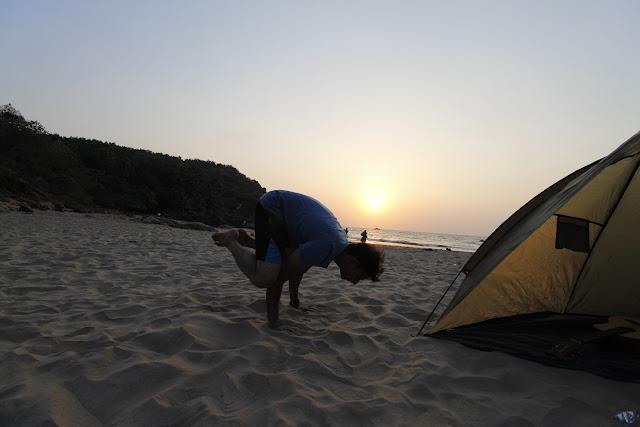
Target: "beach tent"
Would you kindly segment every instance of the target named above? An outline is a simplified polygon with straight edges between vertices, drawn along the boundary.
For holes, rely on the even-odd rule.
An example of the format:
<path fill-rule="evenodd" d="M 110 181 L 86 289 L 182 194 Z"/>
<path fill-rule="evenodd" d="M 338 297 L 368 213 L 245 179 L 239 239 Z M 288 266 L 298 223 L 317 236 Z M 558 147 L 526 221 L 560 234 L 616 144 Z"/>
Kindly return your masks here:
<path fill-rule="evenodd" d="M 428 334 L 435 338 L 451 339 L 483 350 L 498 350 L 551 365 L 584 370 L 622 380 L 640 382 L 640 255 L 640 131 L 606 157 L 575 172 L 548 188 L 525 205 L 500 226 L 468 260 L 461 272 L 466 275 L 453 298 Z M 569 354 L 561 355 L 549 350 L 568 341 L 578 345 Z"/>

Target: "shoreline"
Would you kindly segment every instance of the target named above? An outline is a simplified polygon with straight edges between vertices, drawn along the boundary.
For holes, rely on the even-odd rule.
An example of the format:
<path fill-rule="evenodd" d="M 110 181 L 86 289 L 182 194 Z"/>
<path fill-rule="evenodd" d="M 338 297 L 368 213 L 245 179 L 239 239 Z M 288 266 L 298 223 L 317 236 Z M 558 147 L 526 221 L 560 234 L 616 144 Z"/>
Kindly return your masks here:
<path fill-rule="evenodd" d="M 67 215 L 65 214 L 78 215 L 83 215 L 87 217 L 107 219 L 119 219 L 143 222 L 149 224 L 164 225 L 176 228 L 202 230 L 210 232 L 214 232 L 226 229 L 232 227 L 225 225 L 217 226 L 212 226 L 196 221 L 175 220 L 167 217 L 148 214 L 128 214 L 120 212 L 98 212 L 86 213 L 70 211 L 59 211 L 47 209 L 38 209 L 28 213 L 19 211 L 21 206 L 4 202 L 0 202 L 0 213 L 16 212 L 24 214 Z M 367 243 L 387 247 L 402 247 L 413 249 L 431 251 L 448 251 L 469 253 L 473 253 L 478 249 L 462 248 L 451 245 L 447 245 L 432 243 L 417 243 L 388 241 L 372 238 L 367 240 Z M 348 238 L 350 243 L 356 243 L 360 242 L 360 238 Z M 253 233 L 255 231 L 250 228 L 243 228 Z M 396 232 L 394 229 L 389 231 Z"/>
<path fill-rule="evenodd" d="M 368 239 L 367 243 L 375 245 L 379 245 L 385 247 L 401 247 L 409 249 L 428 251 L 462 252 L 472 254 L 477 250 L 469 250 L 458 248 L 449 247 L 442 245 L 434 245 L 430 246 L 417 244 L 403 243 L 390 242 L 382 241 L 375 241 L 372 239 Z M 349 242 L 357 243 L 361 240 L 349 239 Z"/>
<path fill-rule="evenodd" d="M 448 250 L 468 252 L 475 252 L 482 244 L 487 237 L 458 234 L 395 230 L 389 229 L 371 229 L 368 233 L 367 243 L 389 245 L 394 245 L 403 246 L 421 249 L 442 250 Z M 366 229 L 355 227 L 351 227 L 344 230 L 349 230 L 349 240 L 356 243 L 360 241 L 361 231 Z"/>
<path fill-rule="evenodd" d="M 5 202 L 0 202 L 0 214 L 12 212 L 27 215 L 33 214 L 34 215 L 74 215 L 106 220 L 119 220 L 139 222 L 148 224 L 161 225 L 177 228 L 199 230 L 210 232 L 215 232 L 223 230 L 228 226 L 220 226 L 216 227 L 207 225 L 197 221 L 174 220 L 166 217 L 159 217 L 149 214 L 102 213 L 86 213 L 66 211 L 45 210 L 35 210 L 29 213 L 18 211 L 19 207 Z M 477 249 L 470 249 L 458 248 L 451 246 L 432 244 L 406 243 L 383 241 L 372 239 L 368 239 L 367 243 L 387 247 L 401 247 L 411 249 L 427 251 L 445 251 L 469 253 L 470 254 L 474 253 Z M 349 243 L 358 243 L 360 239 L 350 238 Z M 244 228 L 250 232 L 254 232 L 254 229 Z"/>

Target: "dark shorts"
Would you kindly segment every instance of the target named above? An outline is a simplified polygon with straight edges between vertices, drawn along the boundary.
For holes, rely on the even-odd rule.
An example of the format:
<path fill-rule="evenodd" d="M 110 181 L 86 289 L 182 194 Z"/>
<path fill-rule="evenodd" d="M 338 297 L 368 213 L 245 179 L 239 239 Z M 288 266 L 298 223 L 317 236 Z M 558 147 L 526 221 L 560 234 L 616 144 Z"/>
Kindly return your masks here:
<path fill-rule="evenodd" d="M 288 234 L 286 224 L 263 208 L 259 201 L 256 206 L 255 215 L 256 257 L 257 260 L 273 263 L 281 263 L 281 258 L 289 252 L 288 248 L 289 244 Z"/>

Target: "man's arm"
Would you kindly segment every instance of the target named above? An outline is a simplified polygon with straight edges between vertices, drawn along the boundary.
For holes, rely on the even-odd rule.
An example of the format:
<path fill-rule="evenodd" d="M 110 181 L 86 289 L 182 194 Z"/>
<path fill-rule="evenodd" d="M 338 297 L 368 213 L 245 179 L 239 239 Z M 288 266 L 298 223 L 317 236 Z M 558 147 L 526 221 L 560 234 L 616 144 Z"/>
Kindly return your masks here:
<path fill-rule="evenodd" d="M 296 249 L 287 260 L 287 265 L 289 285 L 290 301 L 290 305 L 296 308 L 299 308 L 299 299 L 298 290 L 304 274 L 308 271 L 309 267 L 303 268 L 300 263 L 300 254 L 299 249 Z"/>
<path fill-rule="evenodd" d="M 279 309 L 279 303 L 283 285 L 287 280 L 289 282 L 291 305 L 297 308 L 299 306 L 298 289 L 304 274 L 309 268 L 303 268 L 300 263 L 300 253 L 298 248 L 284 259 L 277 282 L 274 286 L 267 288 L 266 297 L 267 311 L 269 326 L 273 328 L 278 327 Z"/>
<path fill-rule="evenodd" d="M 298 289 L 302 279 L 302 273 L 298 276 L 289 278 L 290 305 L 296 308 L 299 308 L 299 304 Z"/>
<path fill-rule="evenodd" d="M 278 320 L 279 316 L 279 303 L 283 285 L 282 283 L 278 283 L 266 289 L 266 304 L 267 310 L 268 324 L 270 328 L 277 328 L 279 324 Z"/>

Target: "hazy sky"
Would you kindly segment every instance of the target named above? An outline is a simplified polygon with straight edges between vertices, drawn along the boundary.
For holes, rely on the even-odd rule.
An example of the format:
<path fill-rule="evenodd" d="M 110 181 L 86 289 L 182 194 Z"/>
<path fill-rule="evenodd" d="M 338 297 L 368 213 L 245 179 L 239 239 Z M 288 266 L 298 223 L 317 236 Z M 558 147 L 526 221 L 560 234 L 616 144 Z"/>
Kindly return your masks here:
<path fill-rule="evenodd" d="M 267 188 L 298 191 L 316 197 L 335 213 L 342 225 L 465 234 L 488 235 L 512 213 L 545 188 L 580 167 L 608 154 L 640 129 L 640 1 L 632 1 L 518 1 L 428 1 L 300 1 L 51 1 L 1 0 L 0 5 L 0 104 L 10 103 L 28 119 L 40 121 L 50 133 L 94 139 L 178 156 L 229 164 Z M 369 206 L 378 198 L 378 210 Z"/>

